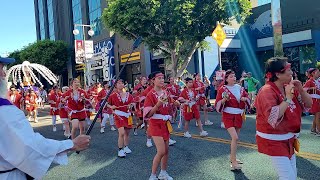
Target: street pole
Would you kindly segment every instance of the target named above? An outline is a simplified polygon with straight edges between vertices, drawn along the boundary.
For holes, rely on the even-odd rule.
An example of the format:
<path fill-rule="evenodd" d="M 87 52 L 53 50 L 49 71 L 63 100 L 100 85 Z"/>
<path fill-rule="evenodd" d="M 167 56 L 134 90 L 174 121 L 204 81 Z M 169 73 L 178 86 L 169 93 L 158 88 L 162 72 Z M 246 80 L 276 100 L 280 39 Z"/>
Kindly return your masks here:
<path fill-rule="evenodd" d="M 222 65 L 221 54 L 221 50 L 219 44 L 218 47 L 218 54 L 219 62 L 220 70 L 222 70 Z"/>
<path fill-rule="evenodd" d="M 84 57 L 84 88 L 86 91 L 88 86 L 87 83 L 87 61 L 86 56 L 85 41 L 86 41 L 85 34 L 85 26 L 82 26 L 83 40 Z"/>

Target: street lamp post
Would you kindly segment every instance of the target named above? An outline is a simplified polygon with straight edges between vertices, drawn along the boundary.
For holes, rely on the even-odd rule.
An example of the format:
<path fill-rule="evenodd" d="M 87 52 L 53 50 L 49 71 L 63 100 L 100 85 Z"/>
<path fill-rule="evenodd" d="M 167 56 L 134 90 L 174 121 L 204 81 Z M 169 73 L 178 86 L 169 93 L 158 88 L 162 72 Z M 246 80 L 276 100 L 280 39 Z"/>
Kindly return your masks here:
<path fill-rule="evenodd" d="M 90 79 L 86 76 L 88 76 L 88 67 L 86 55 L 85 43 L 86 39 L 85 35 L 84 31 L 85 33 L 85 27 L 89 27 L 90 28 L 88 32 L 88 35 L 92 37 L 94 35 L 94 31 L 92 30 L 92 26 L 90 25 L 78 24 L 74 24 L 74 28 L 73 33 L 74 35 L 78 35 L 79 33 L 79 29 L 78 31 L 77 27 L 82 27 L 83 41 L 84 58 L 84 66 L 85 64 L 84 71 L 84 82 L 85 88 L 89 87 L 88 80 Z"/>

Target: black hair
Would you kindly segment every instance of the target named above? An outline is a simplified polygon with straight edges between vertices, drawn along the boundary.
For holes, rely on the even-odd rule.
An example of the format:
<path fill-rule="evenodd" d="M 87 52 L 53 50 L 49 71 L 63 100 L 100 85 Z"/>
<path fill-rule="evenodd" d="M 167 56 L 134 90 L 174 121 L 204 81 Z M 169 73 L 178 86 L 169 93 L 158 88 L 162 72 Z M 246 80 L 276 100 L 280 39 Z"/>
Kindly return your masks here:
<path fill-rule="evenodd" d="M 152 72 L 148 77 L 148 79 L 152 79 L 155 78 L 156 74 L 163 73 L 159 71 L 154 71 L 156 72 Z"/>
<path fill-rule="evenodd" d="M 193 79 L 194 78 L 200 73 L 194 73 L 193 75 Z"/>
<path fill-rule="evenodd" d="M 225 80 L 224 84 L 227 85 L 228 83 L 226 80 L 230 74 L 235 74 L 235 72 L 233 70 L 229 69 L 228 69 L 225 74 Z"/>
<path fill-rule="evenodd" d="M 103 81 L 102 85 L 104 86 L 105 85 L 110 83 L 107 81 Z"/>
<path fill-rule="evenodd" d="M 184 79 L 186 83 L 187 82 L 193 80 L 192 78 L 188 77 Z"/>
<path fill-rule="evenodd" d="M 273 57 L 266 61 L 265 68 L 266 74 L 269 73 L 271 73 L 272 76 L 271 77 L 269 80 L 270 82 L 274 82 L 279 79 L 278 78 L 276 75 L 276 73 L 283 73 L 285 72 L 281 72 L 285 67 L 288 60 L 287 58 L 283 57 Z"/>

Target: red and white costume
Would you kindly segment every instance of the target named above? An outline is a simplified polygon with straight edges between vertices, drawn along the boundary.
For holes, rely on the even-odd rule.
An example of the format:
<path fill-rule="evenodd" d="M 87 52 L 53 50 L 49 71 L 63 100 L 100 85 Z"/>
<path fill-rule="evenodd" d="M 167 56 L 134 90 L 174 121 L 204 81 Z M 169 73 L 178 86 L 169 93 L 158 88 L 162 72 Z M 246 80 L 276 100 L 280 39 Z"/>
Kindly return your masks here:
<path fill-rule="evenodd" d="M 60 94 L 54 91 L 51 91 L 49 94 L 49 101 L 53 101 L 55 103 L 50 103 L 50 115 L 59 115 L 59 107 L 60 97 L 59 99 Z"/>
<path fill-rule="evenodd" d="M 140 83 L 135 86 L 133 91 L 134 93 L 133 92 L 134 97 L 134 101 L 136 104 L 136 109 L 135 113 L 138 118 L 142 119 L 143 117 L 143 105 L 145 98 L 145 96 L 142 96 L 142 93 L 145 89 L 144 85 L 143 87 Z"/>
<path fill-rule="evenodd" d="M 295 92 L 292 101 L 289 105 L 283 116 L 279 118 L 279 110 L 280 112 L 279 104 L 284 101 L 284 97 L 278 88 L 275 84 L 271 82 L 267 82 L 261 89 L 256 99 L 255 106 L 257 110 L 256 123 L 256 129 L 257 131 L 256 140 L 258 148 L 258 152 L 271 156 L 284 156 L 290 159 L 294 153 L 294 143 L 297 136 L 300 131 L 301 123 L 301 115 L 303 107 L 299 93 Z"/>
<path fill-rule="evenodd" d="M 61 95 L 60 94 L 59 101 L 59 106 L 58 104 L 59 110 L 59 115 L 61 120 L 65 120 L 68 119 L 68 112 L 67 101 L 63 100 L 63 96 Z"/>
<path fill-rule="evenodd" d="M 126 96 L 123 98 L 121 98 L 121 95 L 117 92 L 113 92 L 108 99 L 108 101 L 109 105 L 113 106 L 113 105 L 117 107 L 113 112 L 116 126 L 118 128 L 124 127 L 127 128 L 132 128 L 132 124 L 130 124 L 128 123 L 128 119 L 133 117 L 132 116 L 129 107 L 130 104 L 133 103 L 133 99 L 132 95 L 128 92 L 126 92 Z"/>
<path fill-rule="evenodd" d="M 37 96 L 35 95 L 27 95 L 25 99 L 26 109 L 26 110 L 30 112 L 35 110 L 37 109 L 37 105 L 36 102 Z"/>
<path fill-rule="evenodd" d="M 182 97 L 184 99 L 189 101 L 189 103 L 184 105 L 183 108 L 183 114 L 184 120 L 189 121 L 190 121 L 193 119 L 200 119 L 200 114 L 199 110 L 197 106 L 197 92 L 193 87 L 192 89 L 184 88 L 185 89 L 181 92 L 180 97 Z"/>
<path fill-rule="evenodd" d="M 98 102 L 95 109 L 97 110 L 95 111 L 98 111 L 101 105 L 102 101 L 106 96 L 108 93 L 108 91 L 104 89 L 102 89 L 98 94 L 97 98 L 97 102 Z M 102 111 L 102 113 L 105 113 L 110 115 L 111 113 L 112 115 L 112 109 L 111 109 L 106 106 L 105 107 Z"/>
<path fill-rule="evenodd" d="M 193 83 L 193 88 L 195 88 L 195 89 L 200 87 L 202 89 L 198 90 L 197 89 L 197 93 L 199 97 L 197 104 L 198 105 L 202 106 L 206 104 L 206 100 L 205 91 L 206 88 L 204 83 L 200 81 L 194 80 Z"/>
<path fill-rule="evenodd" d="M 9 98 L 10 102 L 18 108 L 21 109 L 21 104 L 23 100 L 23 99 L 22 95 L 17 92 L 13 92 L 15 93 L 11 94 Z"/>
<path fill-rule="evenodd" d="M 245 113 L 245 111 L 246 107 L 250 107 L 250 101 L 248 97 L 248 95 L 244 88 L 237 84 L 236 84 L 232 86 L 230 86 L 224 85 L 220 87 L 217 93 L 216 100 L 216 104 L 215 104 L 217 112 L 222 113 L 222 120 L 224 124 L 226 129 L 233 127 L 237 128 L 241 128 L 243 123 L 243 113 Z M 228 96 L 229 100 L 224 103 L 226 104 L 222 104 L 222 100 L 224 96 Z M 248 98 L 247 101 L 241 101 L 242 96 Z"/>
<path fill-rule="evenodd" d="M 164 140 L 169 140 L 170 136 L 169 129 L 168 131 L 167 121 L 171 121 L 172 117 L 169 112 L 170 108 L 170 103 L 173 103 L 173 99 L 169 97 L 168 98 L 168 102 L 162 104 L 158 109 L 155 114 L 152 115 L 149 119 L 148 135 L 153 136 L 158 136 L 163 137 Z M 156 91 L 153 88 L 148 94 L 146 97 L 144 104 L 144 109 L 143 114 L 144 118 L 151 110 L 156 104 L 158 102 L 159 96 Z M 170 94 L 164 90 L 164 93 Z"/>
<path fill-rule="evenodd" d="M 69 116 L 71 117 L 71 121 L 73 119 L 78 119 L 79 121 L 83 121 L 87 117 L 86 112 L 85 106 L 86 102 L 84 101 L 88 101 L 88 97 L 86 92 L 84 90 L 80 89 L 78 89 L 78 94 L 74 94 L 73 91 L 73 89 L 71 89 L 64 93 L 63 97 L 66 98 L 67 102 L 67 106 L 69 110 Z"/>
<path fill-rule="evenodd" d="M 313 103 L 311 109 L 310 108 L 309 112 L 314 114 L 318 112 L 320 112 L 320 79 L 316 80 L 313 78 L 311 78 L 305 83 L 304 88 L 305 89 L 307 89 L 307 91 L 310 95 L 312 97 Z M 313 89 L 310 89 L 311 88 Z"/>

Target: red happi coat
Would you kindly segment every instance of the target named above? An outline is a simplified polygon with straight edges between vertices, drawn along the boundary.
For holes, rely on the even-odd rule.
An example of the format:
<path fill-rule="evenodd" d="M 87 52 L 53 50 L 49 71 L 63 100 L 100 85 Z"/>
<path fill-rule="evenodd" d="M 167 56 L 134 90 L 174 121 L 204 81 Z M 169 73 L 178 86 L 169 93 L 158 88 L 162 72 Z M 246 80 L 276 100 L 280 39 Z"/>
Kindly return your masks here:
<path fill-rule="evenodd" d="M 116 126 L 118 128 L 124 127 L 127 128 L 132 128 L 132 125 L 128 120 L 131 115 L 131 110 L 130 112 L 129 106 L 132 102 L 133 104 L 133 96 L 128 92 L 126 92 L 126 96 L 123 100 L 121 97 L 120 93 L 118 92 L 113 92 L 108 99 L 108 101 L 109 105 L 113 106 L 113 105 L 117 107 L 113 112 Z M 117 111 L 123 114 L 127 114 L 126 116 L 124 115 L 120 115 Z"/>
<path fill-rule="evenodd" d="M 58 105 L 59 109 L 59 115 L 61 119 L 67 119 L 68 117 L 68 111 L 69 111 L 67 106 L 67 102 L 65 99 L 64 101 L 63 94 L 60 94 L 59 99 L 59 107 Z"/>
<path fill-rule="evenodd" d="M 69 115 L 71 116 L 71 120 L 73 119 L 84 120 L 86 117 L 86 111 L 85 107 L 86 101 L 89 101 L 87 93 L 82 89 L 78 89 L 79 95 L 78 99 L 73 93 L 73 89 L 71 89 L 64 93 L 63 97 L 66 98 L 67 102 L 67 106 L 69 110 Z M 81 100 L 82 99 L 84 100 Z"/>
<path fill-rule="evenodd" d="M 108 94 L 109 90 L 107 91 L 106 89 L 102 89 L 98 94 L 97 98 L 96 111 L 98 111 L 101 105 L 103 100 L 106 96 Z M 106 106 L 105 107 L 102 111 L 102 113 L 112 114 L 112 109 L 111 109 Z"/>
<path fill-rule="evenodd" d="M 54 92 L 56 91 L 51 91 L 49 94 L 48 99 L 49 97 L 49 101 L 52 101 L 56 103 L 54 104 L 50 103 L 50 115 L 59 115 L 59 101 L 60 101 L 59 99 L 60 93 Z"/>
<path fill-rule="evenodd" d="M 26 109 L 28 111 L 33 111 L 37 109 L 37 106 L 36 102 L 37 96 L 35 95 L 27 95 L 25 99 Z"/>
<path fill-rule="evenodd" d="M 308 90 L 306 91 L 311 95 L 313 102 L 311 109 L 310 108 L 309 112 L 314 114 L 318 112 L 320 112 L 320 79 L 316 80 L 312 78 L 311 78 L 305 83 L 304 88 Z M 310 88 L 316 88 L 314 89 L 308 89 Z"/>
<path fill-rule="evenodd" d="M 11 94 L 9 98 L 10 98 L 10 102 L 16 106 L 17 108 L 21 109 L 21 102 L 23 99 L 22 95 L 17 92 L 13 93 L 15 94 Z"/>
<path fill-rule="evenodd" d="M 166 88 L 167 88 L 167 89 L 170 93 L 172 95 L 171 97 L 176 100 L 177 100 L 180 94 L 180 87 L 176 84 L 168 84 Z"/>
<path fill-rule="evenodd" d="M 258 152 L 272 156 L 285 156 L 290 158 L 294 153 L 294 148 L 295 136 L 289 139 L 283 140 L 273 140 L 270 138 L 262 137 L 257 134 L 260 132 L 265 134 L 278 135 L 284 135 L 290 133 L 299 133 L 301 125 L 301 115 L 303 107 L 300 94 L 297 92 L 295 92 L 293 97 L 292 102 L 288 107 L 283 117 L 279 117 L 279 106 L 283 101 L 285 97 L 281 93 L 278 87 L 272 82 L 267 82 L 261 89 L 258 94 L 256 98 L 255 105 L 257 111 L 256 122 L 256 129 L 257 131 L 256 140 L 258 148 Z"/>
<path fill-rule="evenodd" d="M 197 91 L 199 97 L 198 104 L 199 105 L 201 105 L 202 106 L 206 104 L 205 90 L 206 88 L 204 83 L 200 81 L 194 80 L 193 83 L 193 88 L 195 89 L 200 87 L 202 89 L 198 90 Z"/>
<path fill-rule="evenodd" d="M 250 107 L 250 103 L 247 92 L 246 92 L 244 88 L 237 84 L 236 84 L 231 88 L 237 88 L 240 92 L 240 100 L 243 96 L 244 97 L 248 98 L 247 101 L 243 101 L 239 100 L 239 102 L 236 97 L 228 88 L 228 86 L 224 85 L 220 87 L 217 93 L 216 100 L 215 104 L 217 112 L 222 113 L 222 121 L 224 122 L 226 129 L 230 128 L 231 127 L 241 128 L 242 127 L 243 119 L 244 112 L 245 114 L 246 107 Z M 230 99 L 223 105 L 221 101 L 225 95 L 228 95 Z"/>
<path fill-rule="evenodd" d="M 153 136 L 158 136 L 163 137 L 164 140 L 169 140 L 170 135 L 167 124 L 167 121 L 161 119 L 157 119 L 151 116 L 149 119 L 148 135 Z M 144 107 L 143 116 L 145 117 L 157 103 L 159 98 L 159 96 L 155 90 L 151 89 L 149 93 L 147 95 L 144 103 Z M 162 104 L 158 109 L 155 114 L 163 115 L 166 116 L 170 115 L 170 104 L 174 102 L 174 100 L 168 96 L 168 102 Z M 169 92 L 165 90 L 162 91 L 168 95 L 169 95 Z"/>
<path fill-rule="evenodd" d="M 197 106 L 197 102 L 198 98 L 197 99 L 198 94 L 196 90 L 193 87 L 192 89 L 184 88 L 180 95 L 183 99 L 190 101 L 192 101 L 188 103 L 190 104 L 184 104 L 183 109 L 183 116 L 186 121 L 189 121 L 195 118 L 195 119 L 199 119 L 200 118 L 200 114 L 199 110 Z M 194 104 L 192 105 L 192 107 L 190 103 Z"/>

